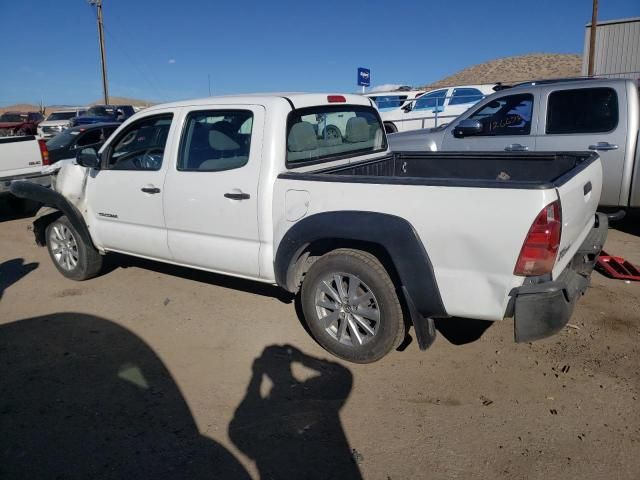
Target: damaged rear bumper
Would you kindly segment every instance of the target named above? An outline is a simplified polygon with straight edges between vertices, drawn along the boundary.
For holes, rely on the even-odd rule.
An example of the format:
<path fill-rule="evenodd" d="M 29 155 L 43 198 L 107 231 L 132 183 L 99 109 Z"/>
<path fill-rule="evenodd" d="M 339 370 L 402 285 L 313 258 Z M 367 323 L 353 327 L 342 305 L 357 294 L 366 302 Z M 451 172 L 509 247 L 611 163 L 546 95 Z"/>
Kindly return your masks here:
<path fill-rule="evenodd" d="M 514 324 L 515 342 L 528 342 L 547 337 L 556 333 L 566 326 L 572 314 L 578 298 L 584 294 L 590 283 L 590 276 L 606 240 L 608 228 L 608 221 L 606 215 L 597 212 L 593 228 L 567 267 L 556 280 L 526 284 L 511 291 Z"/>

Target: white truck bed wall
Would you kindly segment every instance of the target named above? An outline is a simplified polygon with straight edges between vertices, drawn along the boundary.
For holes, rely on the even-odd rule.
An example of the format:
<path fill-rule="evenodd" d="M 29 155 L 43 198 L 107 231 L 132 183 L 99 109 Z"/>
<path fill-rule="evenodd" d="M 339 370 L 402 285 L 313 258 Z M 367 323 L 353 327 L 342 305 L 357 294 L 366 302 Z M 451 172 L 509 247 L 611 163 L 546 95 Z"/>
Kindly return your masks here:
<path fill-rule="evenodd" d="M 37 140 L 32 136 L 26 136 L 24 137 L 10 137 L 0 139 L 0 178 L 39 173 L 42 165 L 42 158 Z"/>
<path fill-rule="evenodd" d="M 532 223 L 543 207 L 557 199 L 555 189 L 545 190 L 468 188 L 350 183 L 277 179 L 274 191 L 275 245 L 279 244 L 288 229 L 297 221 L 317 213 L 332 211 L 363 211 L 384 213 L 405 218 L 418 233 L 431 260 L 444 306 L 449 315 L 491 320 L 502 320 L 509 300 L 505 293 L 522 284 L 524 279 L 512 274 L 525 237 Z"/>

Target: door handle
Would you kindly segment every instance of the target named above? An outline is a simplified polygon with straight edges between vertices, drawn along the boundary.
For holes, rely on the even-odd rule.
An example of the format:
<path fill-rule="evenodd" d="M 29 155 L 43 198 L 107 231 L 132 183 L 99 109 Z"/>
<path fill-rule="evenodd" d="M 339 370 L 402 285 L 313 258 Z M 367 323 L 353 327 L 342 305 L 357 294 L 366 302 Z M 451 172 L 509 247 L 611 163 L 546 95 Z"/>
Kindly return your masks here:
<path fill-rule="evenodd" d="M 512 144 L 508 145 L 503 149 L 506 151 L 512 152 L 521 151 L 528 151 L 529 147 L 525 145 L 519 144 L 515 143 L 517 144 Z"/>
<path fill-rule="evenodd" d="M 250 194 L 246 193 L 226 193 L 225 192 L 224 197 L 234 200 L 243 200 L 248 199 L 250 198 Z"/>
<path fill-rule="evenodd" d="M 145 187 L 141 188 L 141 190 L 142 192 L 152 194 L 160 193 L 160 188 L 154 187 Z"/>
<path fill-rule="evenodd" d="M 595 144 L 589 145 L 589 150 L 601 151 L 616 150 L 619 148 L 617 144 L 611 144 L 607 142 L 598 142 Z"/>

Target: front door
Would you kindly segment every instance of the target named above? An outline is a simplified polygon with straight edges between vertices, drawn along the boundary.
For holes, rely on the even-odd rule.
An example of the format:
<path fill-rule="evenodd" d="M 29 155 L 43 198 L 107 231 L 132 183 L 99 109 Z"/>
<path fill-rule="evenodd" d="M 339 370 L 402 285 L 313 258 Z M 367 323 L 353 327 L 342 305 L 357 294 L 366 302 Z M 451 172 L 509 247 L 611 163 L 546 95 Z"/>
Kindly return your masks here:
<path fill-rule="evenodd" d="M 176 168 L 171 168 L 168 172 L 165 184 L 164 208 L 171 254 L 176 262 L 223 273 L 255 278 L 259 276 L 258 183 L 260 171 L 264 118 L 264 108 L 260 106 L 230 105 L 223 108 L 192 110 L 186 113 Z"/>
<path fill-rule="evenodd" d="M 628 130 L 626 109 L 619 107 L 626 105 L 626 90 L 621 87 L 564 88 L 555 86 L 546 88 L 542 97 L 546 106 L 540 117 L 546 121 L 538 140 L 537 149 L 543 151 L 596 151 L 600 155 L 603 169 L 603 187 L 599 204 L 609 206 L 626 205 L 630 191 L 622 188 L 622 181 L 625 165 L 626 139 Z"/>
<path fill-rule="evenodd" d="M 118 251 L 158 259 L 170 259 L 163 213 L 163 183 L 169 163 L 165 157 L 165 147 L 172 124 L 172 113 L 160 113 L 144 117 L 134 122 L 118 133 L 116 137 L 102 153 L 102 169 L 91 171 L 87 180 L 87 206 L 93 232 L 100 244 L 108 250 Z"/>
<path fill-rule="evenodd" d="M 447 133 L 443 141 L 443 151 L 534 151 L 536 147 L 536 140 L 533 129 L 534 95 L 530 93 L 504 95 L 481 105 L 472 113 L 460 119 L 479 120 L 483 127 L 482 132 L 461 138 L 454 137 L 451 133 Z M 453 132 L 453 128 L 449 128 L 448 132 Z"/>

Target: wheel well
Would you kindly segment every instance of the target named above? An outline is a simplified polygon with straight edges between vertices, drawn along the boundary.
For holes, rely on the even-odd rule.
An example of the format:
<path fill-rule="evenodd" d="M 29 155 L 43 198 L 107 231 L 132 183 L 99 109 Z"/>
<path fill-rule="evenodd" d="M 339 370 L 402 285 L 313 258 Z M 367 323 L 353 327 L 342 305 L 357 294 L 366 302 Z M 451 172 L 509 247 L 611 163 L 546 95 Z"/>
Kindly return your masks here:
<path fill-rule="evenodd" d="M 36 243 L 40 246 L 46 246 L 46 230 L 49 225 L 54 221 L 62 216 L 64 214 L 60 211 L 52 211 L 48 213 L 39 217 L 34 220 L 33 225 L 33 230 L 35 238 Z"/>
<path fill-rule="evenodd" d="M 385 130 L 385 132 L 388 133 L 397 133 L 398 129 L 397 128 L 393 122 L 385 122 L 383 123 Z"/>
<path fill-rule="evenodd" d="M 397 271 L 391 257 L 384 246 L 377 243 L 357 240 L 334 238 L 318 240 L 303 246 L 293 258 L 288 269 L 287 281 L 287 285 L 292 293 L 297 293 L 308 270 L 318 258 L 334 250 L 342 248 L 349 248 L 367 252 L 375 256 L 387 271 L 399 291 L 401 285 Z"/>

